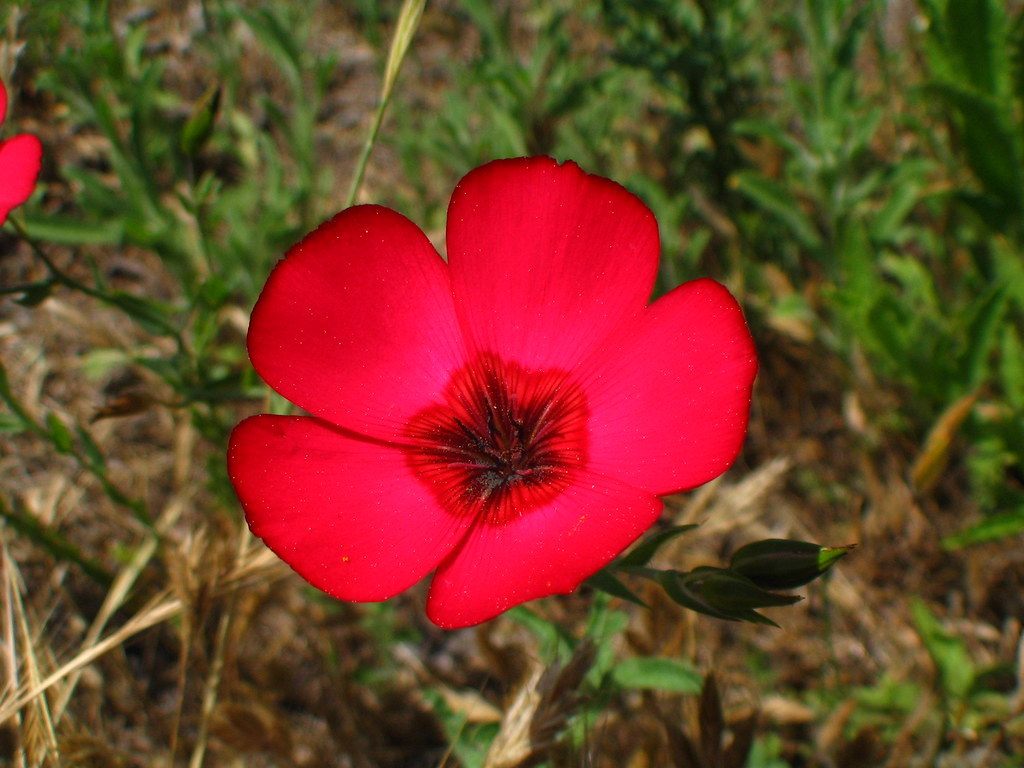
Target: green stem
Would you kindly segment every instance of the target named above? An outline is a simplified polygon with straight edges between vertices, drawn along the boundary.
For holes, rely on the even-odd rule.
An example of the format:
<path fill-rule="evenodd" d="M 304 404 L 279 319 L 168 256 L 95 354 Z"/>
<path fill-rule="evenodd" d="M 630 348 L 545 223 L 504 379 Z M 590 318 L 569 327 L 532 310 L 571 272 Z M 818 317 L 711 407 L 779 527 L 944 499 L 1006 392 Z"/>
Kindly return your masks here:
<path fill-rule="evenodd" d="M 41 247 L 30 235 L 18 216 L 12 215 L 7 219 L 22 239 L 27 243 L 34 253 L 46 266 L 53 281 L 71 289 L 92 297 L 106 305 L 124 312 L 124 308 L 119 305 L 116 299 L 99 290 L 80 281 L 61 270 L 47 255 Z M 164 334 L 173 338 L 180 354 L 188 357 L 188 350 L 184 340 L 177 328 L 169 323 L 158 318 L 152 318 L 160 327 Z"/>
<path fill-rule="evenodd" d="M 72 562 L 91 578 L 105 588 L 109 588 L 113 580 L 113 575 L 97 562 L 87 557 L 63 536 L 49 527 L 44 525 L 32 515 L 18 509 L 8 508 L 2 499 L 0 499 L 0 517 L 19 533 L 27 537 L 50 554 L 55 560 Z"/>
<path fill-rule="evenodd" d="M 381 126 L 385 110 L 387 105 L 387 101 L 382 101 L 377 110 L 369 133 L 359 155 L 350 187 L 345 202 L 345 208 L 351 207 L 355 201 L 362 184 L 367 164 Z"/>
<path fill-rule="evenodd" d="M 363 180 L 367 164 L 378 135 L 401 66 L 419 22 L 427 0 L 405 0 L 399 14 L 386 63 L 379 104 L 369 133 L 360 153 L 345 203 L 346 208 L 354 204 Z"/>

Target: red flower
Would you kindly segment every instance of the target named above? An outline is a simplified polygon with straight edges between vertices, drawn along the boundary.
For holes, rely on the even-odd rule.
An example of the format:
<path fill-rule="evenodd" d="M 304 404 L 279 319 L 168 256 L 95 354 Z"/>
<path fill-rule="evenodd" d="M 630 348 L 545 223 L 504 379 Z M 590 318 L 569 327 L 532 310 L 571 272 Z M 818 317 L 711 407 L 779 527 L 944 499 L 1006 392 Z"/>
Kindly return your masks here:
<path fill-rule="evenodd" d="M 624 187 L 547 158 L 494 161 L 468 174 L 456 188 L 447 213 L 447 264 L 415 225 L 386 207 L 360 206 L 343 211 L 304 239 L 274 269 L 252 314 L 247 346 L 253 365 L 270 386 L 314 417 L 254 416 L 234 429 L 228 453 L 228 470 L 253 532 L 309 582 L 341 600 L 386 600 L 436 570 L 426 607 L 432 621 L 448 629 L 482 622 L 523 601 L 572 590 L 620 553 L 659 517 L 662 496 L 700 485 L 722 473 L 735 459 L 744 436 L 757 357 L 739 307 L 724 287 L 708 279 L 687 283 L 648 306 L 660 252 L 657 225 L 651 212 Z"/>
<path fill-rule="evenodd" d="M 29 134 L 20 134 L 0 143 L 0 226 L 5 222 L 10 211 L 25 202 L 33 192 L 40 169 L 42 150 L 38 138 Z M 7 108 L 7 90 L 0 81 L 0 125 L 5 120 Z"/>

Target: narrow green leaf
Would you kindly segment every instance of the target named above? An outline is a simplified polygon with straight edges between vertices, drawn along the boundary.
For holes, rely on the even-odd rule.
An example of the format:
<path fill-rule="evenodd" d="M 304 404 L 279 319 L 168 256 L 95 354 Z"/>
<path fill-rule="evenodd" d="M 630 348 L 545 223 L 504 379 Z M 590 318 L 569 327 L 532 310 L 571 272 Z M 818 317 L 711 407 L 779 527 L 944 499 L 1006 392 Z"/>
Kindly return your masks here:
<path fill-rule="evenodd" d="M 654 572 L 670 598 L 684 607 L 718 618 L 739 621 L 746 621 L 777 626 L 774 622 L 757 612 L 754 608 L 787 605 L 800 601 L 800 597 L 771 593 L 761 589 L 748 579 L 729 570 L 704 566 L 687 573 L 672 571 Z"/>
<path fill-rule="evenodd" d="M 83 447 L 86 456 L 92 469 L 97 472 L 104 472 L 106 468 L 106 464 L 105 459 L 98 445 L 87 430 L 76 423 L 76 432 Z"/>
<path fill-rule="evenodd" d="M 647 607 L 643 601 L 619 579 L 608 570 L 600 570 L 589 578 L 585 583 L 593 588 L 601 591 L 613 596 L 644 607 Z"/>
<path fill-rule="evenodd" d="M 593 663 L 586 679 L 597 688 L 614 665 L 616 644 L 613 640 L 629 625 L 629 615 L 624 611 L 615 609 L 610 606 L 610 598 L 603 594 L 599 594 L 591 601 L 583 635 L 585 642 L 593 643 L 594 647 Z M 575 648 L 577 643 L 573 642 L 569 646 Z"/>
<path fill-rule="evenodd" d="M 969 388 L 977 388 L 988 376 L 988 360 L 999 339 L 997 335 L 1007 304 L 1008 292 L 1005 286 L 994 286 L 980 297 L 971 308 L 971 316 L 967 326 L 967 346 L 961 364 L 961 371 Z"/>
<path fill-rule="evenodd" d="M 9 508 L 4 501 L 0 498 L 0 517 L 15 530 L 33 542 L 48 553 L 59 562 L 70 562 L 80 567 L 85 574 L 104 587 L 109 587 L 114 577 L 100 564 L 82 554 L 79 549 L 58 532 L 44 525 L 27 511 L 17 508 Z"/>
<path fill-rule="evenodd" d="M 1003 0 L 948 0 L 946 8 L 945 29 L 949 51 L 959 63 L 960 75 L 979 91 L 998 96 L 1000 81 L 1006 78 L 1004 48 L 1005 50 Z"/>
<path fill-rule="evenodd" d="M 685 574 L 675 571 L 662 571 L 659 581 L 671 599 L 683 607 L 721 619 L 738 620 L 717 608 L 698 593 L 692 590 L 683 578 Z"/>
<path fill-rule="evenodd" d="M 791 231 L 802 246 L 813 251 L 820 250 L 823 246 L 821 238 L 813 223 L 800 207 L 798 202 L 785 187 L 757 173 L 750 171 L 743 171 L 733 177 L 737 189 L 762 208 L 778 217 Z"/>
<path fill-rule="evenodd" d="M 618 560 L 615 564 L 620 567 L 635 567 L 647 565 L 660 548 L 665 544 L 683 534 L 698 527 L 695 523 L 687 525 L 673 526 L 661 531 L 656 532 L 646 538 L 638 544 L 629 552 Z"/>
<path fill-rule="evenodd" d="M 174 331 L 170 321 L 170 314 L 169 309 L 162 306 L 155 301 L 121 291 L 117 291 L 107 296 L 107 301 L 120 309 L 134 319 L 146 331 L 155 335 L 173 335 Z"/>
<path fill-rule="evenodd" d="M 212 133 L 214 124 L 219 108 L 221 96 L 221 87 L 217 84 L 211 84 L 197 102 L 183 128 L 180 139 L 180 145 L 183 152 L 190 157 L 195 157 L 200 152 Z"/>
<path fill-rule="evenodd" d="M 14 301 L 18 304 L 27 307 L 36 307 L 49 297 L 52 293 L 55 282 L 52 279 L 48 279 L 25 286 L 21 296 Z"/>
<path fill-rule="evenodd" d="M 535 636 L 544 652 L 552 653 L 561 647 L 572 647 L 574 641 L 561 627 L 539 616 L 527 606 L 519 605 L 507 612 L 507 617 L 518 623 L 529 631 Z"/>
<path fill-rule="evenodd" d="M 691 589 L 697 590 L 717 607 L 727 611 L 741 611 L 754 608 L 786 606 L 801 601 L 800 596 L 775 593 L 762 588 L 746 577 L 729 569 L 702 566 L 694 569 L 685 577 Z"/>
<path fill-rule="evenodd" d="M 258 8 L 252 11 L 246 10 L 240 11 L 240 15 L 263 47 L 280 65 L 282 73 L 296 84 L 300 81 L 302 68 L 302 50 L 300 44 L 291 31 L 287 28 L 273 11 L 268 8 Z"/>
<path fill-rule="evenodd" d="M 1013 134 L 1007 126 L 1007 117 L 992 97 L 969 91 L 947 83 L 937 83 L 928 88 L 958 112 L 963 131 L 963 141 L 968 163 L 988 194 L 999 200 L 1008 213 L 1019 211 L 1021 206 L 1021 160 Z"/>
<path fill-rule="evenodd" d="M 426 4 L 426 0 L 406 0 L 401 7 L 394 34 L 389 50 L 385 68 L 382 90 L 382 101 L 387 101 L 397 79 L 402 63 L 417 29 Z"/>
<path fill-rule="evenodd" d="M 911 610 L 917 630 L 929 654 L 932 658 L 939 672 L 939 680 L 943 693 L 953 699 L 963 699 L 970 690 L 975 674 L 975 667 L 963 641 L 947 632 L 923 602 L 915 598 L 911 604 Z"/>
<path fill-rule="evenodd" d="M 611 669 L 611 678 L 619 687 L 627 689 L 658 690 L 689 695 L 699 694 L 702 686 L 702 676 L 691 664 L 677 659 L 662 657 L 647 657 L 645 658 L 631 658 L 624 660 Z"/>
<path fill-rule="evenodd" d="M 899 229 L 920 199 L 927 182 L 927 175 L 931 167 L 930 162 L 908 160 L 901 163 L 888 181 L 887 185 L 891 191 L 884 205 L 870 221 L 871 237 L 877 242 L 890 242 L 895 238 Z"/>
<path fill-rule="evenodd" d="M 24 421 L 14 414 L 6 413 L 0 413 L 0 434 L 19 434 L 28 430 Z"/>
<path fill-rule="evenodd" d="M 1016 329 L 1012 324 L 1006 324 L 1003 329 L 1001 342 L 999 372 L 1000 382 L 1004 393 L 1010 403 L 1017 409 L 1024 409 L 1024 347 Z"/>
<path fill-rule="evenodd" d="M 72 452 L 73 448 L 73 439 L 71 434 L 66 425 L 57 417 L 55 413 L 51 412 L 46 415 L 46 422 L 50 438 L 58 452 L 64 454 L 68 454 Z"/>
<path fill-rule="evenodd" d="M 26 213 L 23 218 L 25 229 L 32 240 L 63 245 L 120 245 L 124 238 L 124 222 L 121 218 L 102 221 L 85 221 L 63 216 Z"/>
<path fill-rule="evenodd" d="M 1024 506 L 1012 510 L 988 516 L 982 521 L 943 539 L 942 544 L 947 550 L 954 550 L 981 543 L 1000 540 L 1021 534 L 1024 530 Z"/>
<path fill-rule="evenodd" d="M 13 394 L 5 368 L 0 361 L 0 400 L 3 400 L 17 418 L 27 427 L 38 431 L 38 427 L 20 404 Z"/>
<path fill-rule="evenodd" d="M 1024 103 L 1024 14 L 1018 14 L 1008 35 L 1008 66 L 1010 74 L 1010 88 L 1018 103 Z M 1024 121 L 1018 121 L 1018 137 L 1024 138 L 1021 134 L 1024 129 Z"/>

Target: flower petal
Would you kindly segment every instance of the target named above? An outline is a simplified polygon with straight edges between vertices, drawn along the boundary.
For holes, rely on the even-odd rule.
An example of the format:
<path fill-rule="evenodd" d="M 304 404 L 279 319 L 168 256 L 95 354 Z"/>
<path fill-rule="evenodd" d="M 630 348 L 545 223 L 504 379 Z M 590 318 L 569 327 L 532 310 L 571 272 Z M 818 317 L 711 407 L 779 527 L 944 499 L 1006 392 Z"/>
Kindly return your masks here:
<path fill-rule="evenodd" d="M 441 508 L 427 487 L 413 475 L 401 450 L 377 443 L 355 439 L 332 425 L 314 418 L 261 415 L 246 419 L 232 431 L 228 453 L 228 471 L 253 533 L 312 585 L 339 599 L 362 601 L 385 600 L 411 586 L 436 567 L 460 539 L 472 519 L 454 517 Z"/>
<path fill-rule="evenodd" d="M 582 581 L 607 564 L 656 520 L 663 505 L 654 495 L 607 478 L 585 474 L 559 496 L 547 504 L 498 525 L 479 521 L 456 551 L 439 568 L 431 585 L 426 613 L 435 624 L 445 628 L 463 627 L 483 622 L 516 605 L 539 597 L 574 591 Z"/>
<path fill-rule="evenodd" d="M 301 408 L 337 424 L 388 440 L 400 436 L 408 417 L 434 401 L 466 356 L 454 309 L 446 266 L 419 228 L 399 214 L 379 206 L 359 206 L 345 210 L 315 230 L 288 253 L 271 274 L 252 315 L 247 346 L 254 367 L 269 385 Z"/>
<path fill-rule="evenodd" d="M 739 305 L 724 286 L 705 278 L 682 285 L 654 303 L 632 327 L 625 328 L 578 371 L 591 413 L 588 428 L 590 468 L 660 495 L 691 489 L 723 473 L 737 457 L 746 432 L 752 387 L 757 368 L 756 353 Z"/>
<path fill-rule="evenodd" d="M 467 338 L 479 352 L 497 353 L 502 359 L 535 368 L 570 368 L 599 345 L 614 328 L 643 309 L 652 291 L 659 254 L 658 228 L 653 215 L 639 199 L 613 181 L 587 174 L 572 162 L 560 165 L 548 157 L 494 161 L 471 172 L 456 186 L 447 214 L 447 249 L 457 307 Z"/>
<path fill-rule="evenodd" d="M 41 166 L 42 148 L 38 138 L 30 134 L 19 134 L 0 144 L 0 224 L 4 223 L 10 211 L 25 202 L 32 194 Z"/>
<path fill-rule="evenodd" d="M 0 81 L 0 124 L 2 124 L 6 117 L 8 102 L 8 96 L 6 88 L 2 81 Z"/>

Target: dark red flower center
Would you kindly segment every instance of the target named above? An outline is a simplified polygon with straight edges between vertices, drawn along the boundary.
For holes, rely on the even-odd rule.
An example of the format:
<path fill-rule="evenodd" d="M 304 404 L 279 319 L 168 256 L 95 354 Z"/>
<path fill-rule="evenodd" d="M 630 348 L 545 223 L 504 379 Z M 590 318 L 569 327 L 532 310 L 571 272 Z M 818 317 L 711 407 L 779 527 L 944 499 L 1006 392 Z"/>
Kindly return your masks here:
<path fill-rule="evenodd" d="M 551 501 L 570 484 L 573 473 L 585 463 L 587 406 L 582 391 L 563 370 L 528 371 L 518 364 L 504 362 L 492 355 L 482 355 L 454 374 L 445 390 L 443 403 L 422 410 L 411 419 L 405 433 L 412 439 L 407 455 L 416 474 L 426 482 L 448 511 L 456 515 L 476 514 L 488 523 L 500 524 Z"/>

